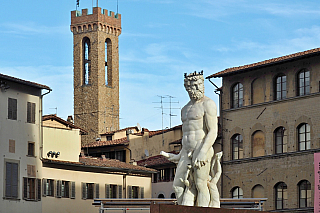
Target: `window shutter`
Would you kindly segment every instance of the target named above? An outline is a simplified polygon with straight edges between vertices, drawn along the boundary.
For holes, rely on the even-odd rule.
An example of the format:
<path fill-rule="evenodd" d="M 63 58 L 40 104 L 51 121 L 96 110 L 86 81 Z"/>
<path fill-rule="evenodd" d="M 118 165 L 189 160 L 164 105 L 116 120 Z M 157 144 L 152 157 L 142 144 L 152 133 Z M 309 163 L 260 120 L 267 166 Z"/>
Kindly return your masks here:
<path fill-rule="evenodd" d="M 71 197 L 69 198 L 74 199 L 75 199 L 75 182 L 71 182 Z"/>
<path fill-rule="evenodd" d="M 118 185 L 118 198 L 122 198 L 122 192 L 123 188 L 122 190 L 122 185 Z"/>
<path fill-rule="evenodd" d="M 41 179 L 37 179 L 37 201 L 41 201 Z"/>
<path fill-rule="evenodd" d="M 43 192 L 43 196 L 46 197 L 47 193 L 47 186 L 46 188 L 47 183 L 47 179 L 43 178 L 42 183 Z"/>
<path fill-rule="evenodd" d="M 27 102 L 27 123 L 31 123 L 31 103 L 29 102 Z"/>
<path fill-rule="evenodd" d="M 36 106 L 35 103 L 32 103 L 31 106 L 31 123 L 35 123 L 35 110 Z"/>
<path fill-rule="evenodd" d="M 144 198 L 144 187 L 140 187 L 139 189 L 140 193 L 140 198 Z"/>
<path fill-rule="evenodd" d="M 15 198 L 18 198 L 18 163 L 12 163 L 12 168 L 11 166 L 12 170 L 11 183 L 11 194 L 12 192 L 11 196 Z"/>
<path fill-rule="evenodd" d="M 9 98 L 8 101 L 8 119 L 17 120 L 17 99 L 15 99 Z"/>
<path fill-rule="evenodd" d="M 28 196 L 26 195 L 28 195 L 27 188 L 28 182 L 28 178 L 25 178 L 24 176 L 23 181 L 23 199 L 25 199 L 26 200 Z"/>
<path fill-rule="evenodd" d="M 110 198 L 110 185 L 109 184 L 105 184 L 105 198 Z"/>
<path fill-rule="evenodd" d="M 86 199 L 86 183 L 81 183 L 82 187 L 82 199 Z"/>
<path fill-rule="evenodd" d="M 56 196 L 57 198 L 61 198 L 61 180 L 57 180 L 56 183 Z"/>
<path fill-rule="evenodd" d="M 128 187 L 128 198 L 132 198 L 132 186 L 128 186 L 127 189 Z"/>
<path fill-rule="evenodd" d="M 11 179 L 12 175 L 12 163 L 6 162 L 6 187 L 5 196 L 7 197 L 11 197 L 11 193 L 12 195 L 11 190 L 12 186 L 11 182 L 12 183 Z"/>
<path fill-rule="evenodd" d="M 99 198 L 99 185 L 97 182 L 95 185 L 95 198 Z"/>

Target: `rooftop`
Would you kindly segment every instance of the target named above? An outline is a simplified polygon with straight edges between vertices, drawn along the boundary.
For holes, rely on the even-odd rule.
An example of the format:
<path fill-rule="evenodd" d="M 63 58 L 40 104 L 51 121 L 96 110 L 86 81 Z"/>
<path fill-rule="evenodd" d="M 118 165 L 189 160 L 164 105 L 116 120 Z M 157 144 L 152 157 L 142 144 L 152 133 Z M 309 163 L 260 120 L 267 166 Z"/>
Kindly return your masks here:
<path fill-rule="evenodd" d="M 72 123 L 65 120 L 59 117 L 54 114 L 49 114 L 51 115 L 46 115 L 42 116 L 42 121 L 50 120 L 54 120 L 66 126 L 71 128 L 78 129 L 80 130 L 81 134 L 87 134 L 89 133 L 85 130 L 77 126 Z"/>
<path fill-rule="evenodd" d="M 168 164 L 174 164 L 174 163 L 170 161 L 165 157 L 161 155 L 155 155 L 157 156 L 153 156 L 143 160 L 137 161 L 137 164 L 140 166 L 150 167 L 154 167 Z M 174 154 L 178 154 L 179 153 L 173 152 Z"/>
<path fill-rule="evenodd" d="M 157 171 L 156 170 L 148 168 L 142 166 L 138 166 L 130 164 L 125 163 L 117 160 L 111 159 L 94 158 L 90 157 L 80 157 L 78 162 L 64 161 L 48 159 L 42 159 L 43 163 L 71 166 L 87 168 L 94 167 L 100 167 L 100 169 L 105 170 L 112 172 L 123 172 L 142 173 L 154 173 Z"/>
<path fill-rule="evenodd" d="M 120 144 L 124 145 L 130 142 L 126 139 L 128 138 L 126 137 L 122 138 L 108 141 L 96 141 L 83 145 L 82 144 L 82 148 L 97 147 L 107 146 L 118 145 L 122 145 Z"/>
<path fill-rule="evenodd" d="M 309 57 L 320 54 L 320 48 L 314 48 L 316 49 L 306 50 L 308 51 L 299 52 L 292 54 L 266 60 L 259 62 L 241 66 L 236 67 L 228 68 L 224 70 L 206 77 L 206 79 L 209 79 L 215 77 L 222 77 L 235 74 L 242 72 L 248 71 L 260 68 L 274 65 L 279 64 L 290 61 Z"/>
<path fill-rule="evenodd" d="M 51 88 L 45 85 L 40 84 L 33 82 L 24 80 L 10 76 L 6 75 L 0 73 L 0 79 L 3 79 L 11 81 L 22 84 L 33 87 L 40 89 L 46 89 L 51 91 Z"/>

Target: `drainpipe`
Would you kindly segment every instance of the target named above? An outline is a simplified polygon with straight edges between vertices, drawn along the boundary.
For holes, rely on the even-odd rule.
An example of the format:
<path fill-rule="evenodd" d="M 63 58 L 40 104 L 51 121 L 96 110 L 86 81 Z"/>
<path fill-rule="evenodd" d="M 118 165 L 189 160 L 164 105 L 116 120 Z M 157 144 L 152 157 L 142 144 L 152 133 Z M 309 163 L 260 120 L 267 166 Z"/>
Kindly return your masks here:
<path fill-rule="evenodd" d="M 43 112 L 42 107 L 43 97 L 48 94 L 53 90 L 49 89 L 46 89 L 49 91 L 41 95 L 40 102 L 40 111 L 39 115 L 40 119 L 40 148 L 39 146 L 40 150 L 39 159 L 42 160 L 43 158 L 43 128 L 42 113 Z"/>
<path fill-rule="evenodd" d="M 213 82 L 212 83 L 211 78 L 208 78 L 209 82 L 213 84 L 217 89 L 215 92 L 218 96 L 219 94 L 219 110 L 220 118 L 221 134 L 221 151 L 223 152 L 223 121 L 222 103 L 222 93 L 223 93 L 221 89 Z M 223 178 L 222 174 L 220 178 L 221 180 L 221 197 L 223 194 Z M 222 171 L 223 173 L 223 156 L 221 159 L 221 163 Z"/>

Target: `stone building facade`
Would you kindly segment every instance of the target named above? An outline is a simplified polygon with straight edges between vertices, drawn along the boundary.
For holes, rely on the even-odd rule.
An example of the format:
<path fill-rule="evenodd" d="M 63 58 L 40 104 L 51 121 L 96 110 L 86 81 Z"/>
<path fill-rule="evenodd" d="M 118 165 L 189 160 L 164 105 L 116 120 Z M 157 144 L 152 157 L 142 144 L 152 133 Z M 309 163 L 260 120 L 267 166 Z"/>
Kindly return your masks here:
<path fill-rule="evenodd" d="M 220 90 L 220 119 L 222 130 L 223 157 L 222 198 L 251 198 L 264 197 L 268 199 L 265 205 L 265 210 L 287 212 L 313 212 L 314 175 L 313 154 L 320 151 L 320 104 L 320 48 L 310 50 L 239 67 L 230 68 L 209 76 L 206 78 L 222 77 L 223 86 Z"/>
<path fill-rule="evenodd" d="M 82 143 L 86 144 L 99 137 L 99 134 L 109 131 L 113 131 L 119 129 L 119 60 L 118 37 L 121 33 L 121 15 L 110 11 L 110 13 L 104 9 L 103 11 L 98 7 L 93 7 L 93 14 L 88 14 L 88 8 L 81 11 L 71 11 L 71 30 L 73 34 L 74 47 L 74 121 L 76 125 L 88 130 L 88 135 L 82 135 Z"/>

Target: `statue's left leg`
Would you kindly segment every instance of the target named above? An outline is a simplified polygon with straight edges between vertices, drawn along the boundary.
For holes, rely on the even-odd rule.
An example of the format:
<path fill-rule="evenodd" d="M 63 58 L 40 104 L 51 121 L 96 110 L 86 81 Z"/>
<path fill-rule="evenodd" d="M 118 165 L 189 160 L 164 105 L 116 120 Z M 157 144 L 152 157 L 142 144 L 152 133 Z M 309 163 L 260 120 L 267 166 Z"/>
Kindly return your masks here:
<path fill-rule="evenodd" d="M 210 206 L 209 205 L 210 199 L 210 194 L 207 183 L 208 183 L 210 170 L 211 168 L 211 161 L 210 163 L 213 153 L 213 149 L 210 149 L 207 154 L 208 159 L 210 159 L 210 161 L 208 162 L 203 166 L 198 169 L 199 168 L 194 168 L 194 179 L 198 193 L 197 196 L 197 206 L 206 207 Z"/>

